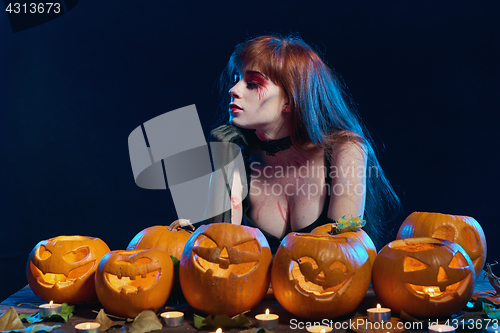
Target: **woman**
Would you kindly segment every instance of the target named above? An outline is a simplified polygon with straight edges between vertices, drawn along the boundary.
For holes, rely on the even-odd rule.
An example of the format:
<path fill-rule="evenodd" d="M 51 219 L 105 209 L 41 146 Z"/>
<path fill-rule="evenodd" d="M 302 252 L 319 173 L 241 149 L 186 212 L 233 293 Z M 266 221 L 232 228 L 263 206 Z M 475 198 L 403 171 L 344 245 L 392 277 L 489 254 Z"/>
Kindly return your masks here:
<path fill-rule="evenodd" d="M 222 80 L 230 83 L 227 105 L 229 109 L 229 125 L 223 125 L 212 131 L 213 140 L 238 143 L 242 148 L 245 162 L 246 181 L 239 176 L 242 172 L 236 167 L 233 176 L 228 178 L 232 206 L 231 223 L 248 225 L 260 228 L 269 240 L 271 247 L 277 247 L 281 239 L 290 231 L 308 232 L 320 225 L 337 220 L 343 216 L 347 218 L 360 216 L 368 221 L 366 228 L 373 238 L 382 218 L 381 204 L 385 201 L 391 204 L 397 204 L 398 200 L 379 165 L 370 141 L 342 88 L 341 82 L 312 49 L 298 37 L 261 36 L 238 45 L 230 58 Z"/>

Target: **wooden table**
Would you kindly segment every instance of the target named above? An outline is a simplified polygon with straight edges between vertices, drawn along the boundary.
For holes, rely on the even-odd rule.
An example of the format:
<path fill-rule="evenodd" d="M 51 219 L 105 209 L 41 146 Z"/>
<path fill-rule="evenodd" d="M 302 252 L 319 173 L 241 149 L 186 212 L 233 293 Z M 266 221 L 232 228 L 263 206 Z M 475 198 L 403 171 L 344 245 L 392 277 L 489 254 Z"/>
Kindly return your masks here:
<path fill-rule="evenodd" d="M 279 327 L 273 331 L 277 332 L 307 332 L 304 327 L 308 324 L 312 325 L 315 321 L 307 320 L 302 320 L 294 317 L 283 309 L 274 298 L 266 298 L 256 307 L 245 315 L 255 323 L 255 315 L 263 313 L 268 307 L 272 313 L 279 314 Z M 38 305 L 46 303 L 32 292 L 30 287 L 26 286 L 0 303 L 0 314 L 2 314 L 13 305 L 18 313 L 30 314 L 35 313 L 39 310 L 29 304 Z M 76 305 L 73 317 L 69 319 L 67 323 L 62 322 L 48 321 L 42 323 L 46 325 L 51 325 L 60 324 L 61 327 L 52 331 L 56 333 L 61 332 L 74 332 L 74 326 L 80 322 L 94 321 L 98 311 L 103 307 L 98 303 L 87 305 Z M 361 316 L 366 316 L 366 309 L 374 307 L 379 302 L 371 287 L 370 287 L 363 301 L 354 312 L 344 317 L 328 321 L 332 327 L 339 327 L 333 332 L 341 332 L 352 331 L 345 328 L 349 322 Z M 173 306 L 175 308 L 185 313 L 185 320 L 182 326 L 175 328 L 164 327 L 161 331 L 168 332 L 195 332 L 197 331 L 193 324 L 193 316 L 194 310 L 186 303 Z M 476 284 L 475 290 L 479 290 L 492 289 L 488 282 L 481 276 Z M 464 312 L 464 318 L 479 318 L 481 313 Z M 232 329 L 225 329 L 224 332 L 240 332 L 246 328 L 234 328 Z M 415 332 L 428 332 L 427 327 L 422 330 L 407 329 L 406 332 L 410 333 Z M 113 329 L 109 331 L 110 333 L 127 332 L 122 328 L 120 329 Z M 465 330 L 468 332 L 485 332 L 480 330 Z M 459 328 L 456 332 L 465 331 Z M 200 330 L 200 332 L 206 332 L 209 330 Z M 255 324 L 248 327 L 255 327 Z"/>

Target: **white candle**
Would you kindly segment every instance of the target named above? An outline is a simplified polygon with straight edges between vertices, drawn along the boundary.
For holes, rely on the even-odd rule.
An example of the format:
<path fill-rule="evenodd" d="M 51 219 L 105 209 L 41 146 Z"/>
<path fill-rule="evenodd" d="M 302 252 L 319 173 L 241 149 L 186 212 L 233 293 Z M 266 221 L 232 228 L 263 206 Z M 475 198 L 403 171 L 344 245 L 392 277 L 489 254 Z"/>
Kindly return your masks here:
<path fill-rule="evenodd" d="M 182 325 L 184 320 L 184 314 L 183 312 L 175 311 L 168 311 L 170 312 L 165 312 L 161 314 L 161 318 L 162 317 L 164 322 L 167 327 L 177 327 Z"/>
<path fill-rule="evenodd" d="M 271 330 L 277 328 L 279 323 L 279 316 L 275 314 L 269 314 L 269 309 L 266 309 L 266 313 L 264 314 L 259 314 L 254 317 L 257 321 L 257 325 L 258 327 L 267 329 Z"/>
<path fill-rule="evenodd" d="M 62 311 L 62 304 L 54 303 L 52 302 L 54 301 L 49 301 L 51 302 L 47 304 L 43 304 L 39 306 L 39 311 L 41 316 L 44 317 L 50 316 L 56 314 L 60 314 Z"/>
<path fill-rule="evenodd" d="M 332 327 L 319 325 L 320 326 L 313 325 L 315 326 L 308 327 L 306 328 L 308 332 L 313 333 L 325 333 L 330 332 L 333 330 Z"/>
<path fill-rule="evenodd" d="M 448 333 L 455 332 L 455 328 L 451 326 L 438 324 L 439 325 L 433 325 L 429 326 L 429 332 L 434 333 L 442 333 L 446 332 Z"/>
<path fill-rule="evenodd" d="M 83 323 L 82 323 L 75 325 L 75 332 L 78 333 L 99 333 L 100 331 L 100 324 L 95 322 L 85 322 Z"/>
<path fill-rule="evenodd" d="M 377 304 L 377 308 L 373 308 L 367 309 L 367 315 L 369 320 L 373 322 L 375 322 L 390 321 L 391 317 L 391 310 L 388 308 L 381 308 L 380 304 Z"/>

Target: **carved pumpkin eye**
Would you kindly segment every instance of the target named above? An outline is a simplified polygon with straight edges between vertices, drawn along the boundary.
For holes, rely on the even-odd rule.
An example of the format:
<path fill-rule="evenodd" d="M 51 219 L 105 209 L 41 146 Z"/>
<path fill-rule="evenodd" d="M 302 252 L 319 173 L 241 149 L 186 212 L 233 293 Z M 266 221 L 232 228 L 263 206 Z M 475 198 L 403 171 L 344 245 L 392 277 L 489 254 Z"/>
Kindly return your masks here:
<path fill-rule="evenodd" d="M 201 235 L 195 242 L 193 249 L 194 259 L 205 271 L 212 270 L 213 276 L 228 277 L 232 274 L 236 274 L 236 276 L 241 276 L 246 274 L 253 270 L 259 261 L 259 255 L 261 248 L 257 240 L 253 239 L 230 247 L 224 247 L 220 249 L 214 240 L 205 235 Z"/>
<path fill-rule="evenodd" d="M 457 252 L 452 259 L 449 265 L 450 268 L 460 268 L 467 267 L 468 265 L 467 260 L 461 252 Z"/>
<path fill-rule="evenodd" d="M 51 257 L 52 253 L 46 249 L 46 247 L 42 245 L 40 245 L 37 249 L 35 255 L 39 260 L 46 260 Z"/>
<path fill-rule="evenodd" d="M 404 272 L 408 272 L 417 271 L 421 270 L 426 269 L 429 267 L 428 265 L 414 258 L 407 256 L 406 256 L 404 260 Z"/>

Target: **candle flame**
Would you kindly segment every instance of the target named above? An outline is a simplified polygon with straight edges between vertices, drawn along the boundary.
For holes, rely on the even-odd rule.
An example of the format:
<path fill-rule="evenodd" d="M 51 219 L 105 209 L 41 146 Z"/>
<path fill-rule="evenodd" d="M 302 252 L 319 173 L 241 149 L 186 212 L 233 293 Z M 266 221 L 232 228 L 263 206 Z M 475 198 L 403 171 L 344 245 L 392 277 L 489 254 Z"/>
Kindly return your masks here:
<path fill-rule="evenodd" d="M 220 328 L 219 327 L 216 331 L 216 333 L 222 333 L 222 329 Z"/>
<path fill-rule="evenodd" d="M 90 329 L 90 324 L 87 324 L 86 327 L 86 329 Z"/>
<path fill-rule="evenodd" d="M 49 307 L 52 307 L 53 303 L 52 299 L 49 303 Z"/>
<path fill-rule="evenodd" d="M 321 333 L 325 333 L 326 332 L 325 329 L 323 329 L 319 332 Z"/>
<path fill-rule="evenodd" d="M 166 318 L 169 318 L 170 317 L 169 314 L 166 314 Z"/>
<path fill-rule="evenodd" d="M 377 309 L 380 309 L 381 307 L 381 305 L 379 304 L 377 304 Z"/>
<path fill-rule="evenodd" d="M 268 315 L 269 315 L 269 309 L 266 309 L 266 310 L 265 314 Z"/>

